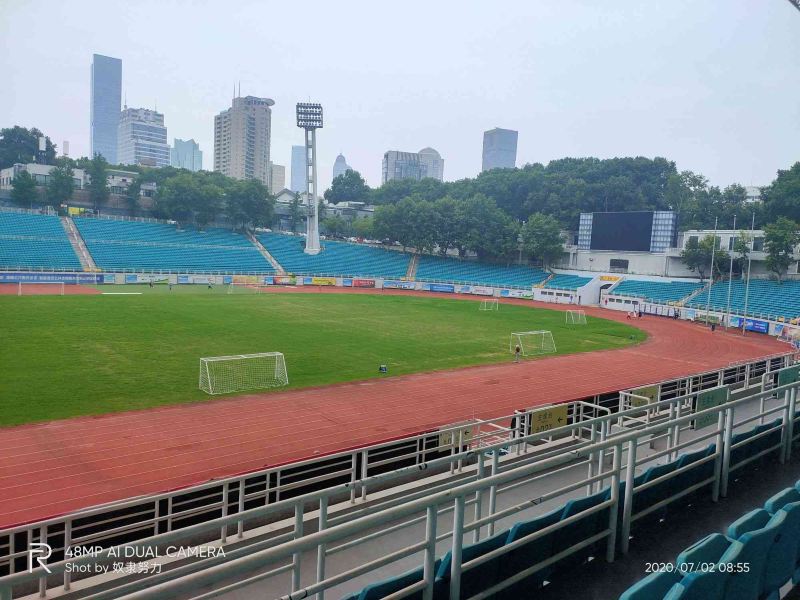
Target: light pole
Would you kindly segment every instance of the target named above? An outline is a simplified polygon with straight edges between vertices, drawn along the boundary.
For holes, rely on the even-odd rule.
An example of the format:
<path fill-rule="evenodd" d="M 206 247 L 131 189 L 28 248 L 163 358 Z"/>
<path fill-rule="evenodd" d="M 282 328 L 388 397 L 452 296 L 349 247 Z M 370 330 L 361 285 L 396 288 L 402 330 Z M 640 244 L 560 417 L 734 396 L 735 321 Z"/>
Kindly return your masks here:
<path fill-rule="evenodd" d="M 316 129 L 323 128 L 323 112 L 321 104 L 315 103 L 297 103 L 296 108 L 297 126 L 304 129 L 305 133 L 306 165 L 307 230 L 306 241 L 304 253 L 315 255 L 320 252 L 318 213 L 317 183 L 316 144 Z"/>

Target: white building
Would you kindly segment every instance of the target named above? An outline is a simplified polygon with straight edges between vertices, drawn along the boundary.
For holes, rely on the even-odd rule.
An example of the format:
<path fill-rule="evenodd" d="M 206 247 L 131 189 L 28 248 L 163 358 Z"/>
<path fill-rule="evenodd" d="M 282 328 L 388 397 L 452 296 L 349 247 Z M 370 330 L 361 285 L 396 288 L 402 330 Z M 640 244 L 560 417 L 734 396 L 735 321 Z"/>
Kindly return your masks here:
<path fill-rule="evenodd" d="M 345 174 L 347 170 L 351 170 L 351 167 L 347 163 L 345 157 L 340 153 L 336 158 L 333 166 L 332 173 L 332 179 Z"/>
<path fill-rule="evenodd" d="M 291 182 L 290 189 L 295 192 L 306 192 L 306 150 L 305 146 L 293 145 L 291 155 Z"/>
<path fill-rule="evenodd" d="M 286 178 L 286 166 L 270 163 L 271 174 L 270 179 L 270 194 L 277 195 L 285 188 Z"/>
<path fill-rule="evenodd" d="M 444 162 L 440 155 L 434 148 L 426 147 L 418 152 L 420 163 L 423 168 L 422 177 L 433 178 L 443 182 L 443 176 Z"/>
<path fill-rule="evenodd" d="M 253 178 L 260 180 L 263 184 L 269 187 L 270 177 L 271 108 L 274 104 L 273 99 L 247 96 L 233 99 L 232 107 L 215 116 L 214 129 L 214 170 L 230 177 L 243 180 Z"/>
<path fill-rule="evenodd" d="M 164 167 L 170 165 L 170 150 L 167 141 L 167 129 L 164 123 L 164 115 L 153 110 L 138 108 L 126 108 L 120 114 L 117 139 L 117 158 L 118 164 L 127 165 L 139 165 L 155 167 Z"/>
<path fill-rule="evenodd" d="M 202 170 L 202 153 L 197 142 L 193 139 L 183 140 L 175 137 L 172 148 L 170 150 L 170 163 L 173 167 L 186 169 L 194 172 Z"/>
<path fill-rule="evenodd" d="M 49 183 L 50 177 L 50 173 L 56 166 L 33 163 L 22 164 L 18 163 L 10 167 L 0 170 L 0 189 L 12 189 L 13 180 L 21 173 L 25 171 L 31 175 L 38 186 L 45 186 Z M 87 182 L 87 176 L 84 170 L 80 169 L 73 169 L 73 180 L 75 189 L 83 189 Z"/>

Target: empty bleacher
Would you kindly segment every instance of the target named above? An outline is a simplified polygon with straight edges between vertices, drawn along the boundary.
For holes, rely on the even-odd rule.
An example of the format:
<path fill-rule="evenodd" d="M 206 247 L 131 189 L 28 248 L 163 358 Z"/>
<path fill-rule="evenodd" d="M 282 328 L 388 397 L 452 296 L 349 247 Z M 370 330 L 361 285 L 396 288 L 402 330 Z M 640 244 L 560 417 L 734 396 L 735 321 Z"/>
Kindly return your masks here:
<path fill-rule="evenodd" d="M 659 281 L 630 279 L 626 278 L 610 292 L 615 295 L 634 297 L 650 302 L 666 303 L 679 302 L 702 287 L 703 283 L 692 281 Z"/>
<path fill-rule="evenodd" d="M 69 241 L 58 216 L 16 212 L 4 212 L 0 213 L 0 268 L 17 270 L 22 269 L 44 270 L 42 269 L 82 271 L 81 264 Z"/>
<path fill-rule="evenodd" d="M 800 485 L 800 481 L 793 487 L 787 488 L 769 498 L 762 507 L 753 509 L 729 525 L 724 534 L 712 533 L 687 548 L 677 556 L 676 560 L 633 585 L 620 596 L 620 600 L 645 600 L 701 598 L 707 600 L 730 598 L 778 599 L 783 585 L 800 583 Z"/>
<path fill-rule="evenodd" d="M 415 278 L 419 280 L 437 281 L 494 286 L 505 286 L 529 288 L 547 278 L 547 272 L 527 266 L 512 265 L 508 266 L 496 265 L 471 261 L 425 255 L 421 255 Z"/>
<path fill-rule="evenodd" d="M 568 290 L 575 290 L 589 283 L 593 279 L 590 277 L 585 277 L 573 275 L 561 274 L 555 274 L 545 283 L 544 287 L 546 288 Z"/>
<path fill-rule="evenodd" d="M 327 240 L 322 242 L 323 250 L 317 255 L 304 254 L 305 237 L 276 233 L 261 233 L 256 236 L 260 242 L 287 272 L 298 274 L 363 276 L 399 278 L 405 276 L 408 268 L 409 254 L 364 245 Z"/>
<path fill-rule="evenodd" d="M 790 280 L 780 283 L 776 281 L 763 279 L 751 279 L 747 304 L 747 316 L 772 319 L 782 319 L 789 320 L 800 317 L 800 280 Z M 713 285 L 710 292 L 710 309 L 723 312 L 727 311 L 728 281 L 720 281 Z M 746 283 L 742 280 L 734 280 L 731 284 L 731 313 L 744 315 L 746 288 Z M 705 291 L 689 301 L 688 306 L 705 309 L 707 301 L 707 295 Z"/>
<path fill-rule="evenodd" d="M 253 244 L 244 236 L 226 229 L 212 228 L 202 231 L 192 228 L 179 230 L 174 224 L 83 218 L 73 220 L 97 265 L 104 270 L 131 271 L 164 271 L 194 273 L 218 272 L 237 273 L 271 273 L 275 270 Z"/>

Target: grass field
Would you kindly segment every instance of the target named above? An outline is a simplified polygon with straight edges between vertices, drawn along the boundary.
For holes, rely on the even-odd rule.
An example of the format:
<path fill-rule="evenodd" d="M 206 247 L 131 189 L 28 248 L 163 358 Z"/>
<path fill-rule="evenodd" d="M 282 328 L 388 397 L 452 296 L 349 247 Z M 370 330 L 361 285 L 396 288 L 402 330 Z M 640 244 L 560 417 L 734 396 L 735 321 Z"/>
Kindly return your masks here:
<path fill-rule="evenodd" d="M 0 308 L 4 315 L 0 353 L 3 374 L 0 380 L 0 426 L 143 408 L 210 398 L 198 389 L 199 357 L 279 350 L 285 354 L 291 387 L 303 387 L 377 377 L 379 364 L 387 364 L 391 375 L 509 361 L 509 332 L 541 329 L 552 330 L 559 354 L 617 348 L 642 341 L 647 334 L 625 324 L 589 317 L 587 326 L 565 326 L 563 312 L 502 304 L 498 312 L 480 312 L 476 302 L 394 295 L 266 293 L 257 295 L 243 289 L 228 295 L 223 287 L 177 286 L 171 291 L 164 286 L 125 286 L 125 292 L 142 291 L 141 296 L 0 296 Z"/>

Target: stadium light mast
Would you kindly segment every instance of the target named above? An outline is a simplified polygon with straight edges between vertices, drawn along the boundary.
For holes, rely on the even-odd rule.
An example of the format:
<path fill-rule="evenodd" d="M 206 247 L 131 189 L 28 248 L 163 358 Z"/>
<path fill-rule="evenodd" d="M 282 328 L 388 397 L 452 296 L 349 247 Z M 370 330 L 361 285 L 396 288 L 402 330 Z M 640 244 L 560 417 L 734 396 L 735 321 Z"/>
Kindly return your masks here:
<path fill-rule="evenodd" d="M 316 145 L 316 130 L 323 127 L 323 111 L 320 103 L 297 103 L 296 110 L 297 126 L 304 129 L 305 133 L 306 163 L 306 178 L 307 218 L 307 231 L 305 249 L 306 254 L 317 255 L 320 251 L 317 182 Z"/>

